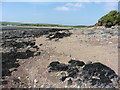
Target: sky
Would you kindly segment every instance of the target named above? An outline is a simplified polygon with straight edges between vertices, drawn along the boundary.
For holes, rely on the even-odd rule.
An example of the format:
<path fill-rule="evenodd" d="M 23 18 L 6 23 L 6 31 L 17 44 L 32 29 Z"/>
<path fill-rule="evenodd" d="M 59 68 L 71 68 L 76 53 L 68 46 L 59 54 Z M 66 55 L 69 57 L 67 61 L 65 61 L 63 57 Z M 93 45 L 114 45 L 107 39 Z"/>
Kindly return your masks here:
<path fill-rule="evenodd" d="M 2 5 L 2 14 L 0 14 L 0 16 L 2 19 L 2 21 L 13 22 L 30 23 L 46 23 L 53 24 L 70 25 L 94 25 L 98 20 L 100 18 L 104 15 L 111 11 L 112 10 L 117 10 L 118 8 L 118 3 L 116 2 L 2 2 L 0 5 Z"/>

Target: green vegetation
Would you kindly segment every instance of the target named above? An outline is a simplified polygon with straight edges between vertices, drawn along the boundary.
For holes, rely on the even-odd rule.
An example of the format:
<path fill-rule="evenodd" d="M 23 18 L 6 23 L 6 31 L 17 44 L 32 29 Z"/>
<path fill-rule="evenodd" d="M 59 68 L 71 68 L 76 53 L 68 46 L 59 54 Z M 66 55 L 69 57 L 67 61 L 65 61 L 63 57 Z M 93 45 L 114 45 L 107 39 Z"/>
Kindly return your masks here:
<path fill-rule="evenodd" d="M 0 22 L 1 25 L 19 25 L 21 23 L 13 22 Z"/>
<path fill-rule="evenodd" d="M 78 28 L 83 27 L 87 27 L 83 25 L 79 25 L 75 26 L 72 26 Z"/>
<path fill-rule="evenodd" d="M 78 25 L 76 26 L 72 26 L 76 28 L 88 27 L 93 27 L 95 25 L 87 26 L 82 25 Z"/>
<path fill-rule="evenodd" d="M 71 27 L 78 28 L 87 27 L 91 27 L 91 26 L 77 25 L 77 26 L 63 25 L 53 24 L 49 24 L 35 23 L 24 23 L 10 22 L 0 22 L 1 25 L 7 26 L 11 25 L 9 26 L 39 26 L 52 27 Z"/>
<path fill-rule="evenodd" d="M 101 26 L 106 26 L 110 27 L 116 25 L 120 25 L 120 12 L 119 12 L 115 10 L 110 12 L 109 13 L 102 17 L 98 20 L 98 24 L 97 22 L 96 25 Z"/>
<path fill-rule="evenodd" d="M 28 23 L 29 24 L 21 23 L 23 24 L 19 24 L 19 26 L 44 26 L 57 27 L 71 27 L 67 25 L 63 25 L 51 24 L 41 24 L 37 23 L 39 24 L 35 23 L 36 24 Z"/>

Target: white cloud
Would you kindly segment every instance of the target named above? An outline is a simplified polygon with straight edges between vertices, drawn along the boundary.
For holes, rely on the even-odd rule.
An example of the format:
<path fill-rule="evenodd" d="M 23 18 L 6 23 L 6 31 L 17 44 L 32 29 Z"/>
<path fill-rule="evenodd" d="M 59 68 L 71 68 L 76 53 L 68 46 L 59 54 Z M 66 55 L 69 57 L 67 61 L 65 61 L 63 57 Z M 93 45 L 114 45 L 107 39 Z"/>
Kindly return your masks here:
<path fill-rule="evenodd" d="M 60 7 L 56 7 L 55 9 L 59 11 L 69 11 L 71 9 L 68 7 L 62 6 Z"/>
<path fill-rule="evenodd" d="M 82 7 L 83 5 L 79 3 L 67 3 L 66 6 L 77 7 Z"/>
<path fill-rule="evenodd" d="M 105 5 L 105 9 L 109 11 L 113 10 L 117 10 L 118 8 L 118 3 L 116 2 L 107 2 Z"/>
<path fill-rule="evenodd" d="M 80 3 L 68 3 L 62 6 L 57 7 L 54 9 L 61 11 L 68 11 L 74 9 L 75 11 L 76 8 L 80 8 L 84 6 Z"/>

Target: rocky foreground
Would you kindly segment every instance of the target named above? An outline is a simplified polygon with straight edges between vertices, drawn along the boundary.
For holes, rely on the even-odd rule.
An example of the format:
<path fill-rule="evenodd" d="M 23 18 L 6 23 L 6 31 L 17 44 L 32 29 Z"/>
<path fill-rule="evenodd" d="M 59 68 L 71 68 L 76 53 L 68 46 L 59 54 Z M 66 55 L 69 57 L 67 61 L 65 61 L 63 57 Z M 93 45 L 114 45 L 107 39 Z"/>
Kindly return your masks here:
<path fill-rule="evenodd" d="M 70 60 L 68 63 L 70 64 L 64 64 L 57 61 L 51 62 L 48 67 L 49 68 L 49 72 L 55 72 L 64 71 L 62 72 L 61 72 L 61 76 L 60 80 L 62 81 L 66 81 L 68 86 L 72 86 L 71 85 L 74 87 L 82 88 L 86 87 L 91 88 L 97 87 L 98 88 L 112 88 L 119 87 L 119 83 L 120 77 L 110 68 L 106 66 L 99 62 L 95 62 L 95 63 L 90 62 L 86 64 L 82 61 L 76 60 Z"/>
<path fill-rule="evenodd" d="M 58 88 L 56 87 L 63 88 L 67 87 L 76 88 L 111 88 L 117 88 L 119 87 L 118 64 L 118 53 L 117 53 L 119 48 L 118 43 L 118 26 L 113 26 L 115 27 L 108 28 L 102 27 L 80 28 L 81 29 L 73 28 L 19 28 L 10 28 L 12 29 L 7 28 L 3 28 L 2 32 L 1 46 L 2 46 L 0 50 L 2 55 L 2 87 L 5 88 L 11 87 L 16 88 L 29 88 L 33 87 L 44 88 Z M 50 72 L 47 67 L 50 63 L 56 61 L 58 64 L 63 63 L 67 69 L 64 70 L 58 69 L 56 73 L 56 69 L 55 67 L 55 72 L 51 73 Z M 81 61 L 82 58 L 83 64 L 83 65 L 79 67 L 79 65 L 67 64 L 71 59 Z M 71 75 L 73 76 L 70 76 L 70 72 L 75 72 L 73 73 Z M 68 67 L 70 69 L 69 73 Z M 61 75 L 63 77 L 60 79 Z M 63 80 L 64 76 L 66 78 Z M 53 69 L 54 72 L 54 66 L 52 69 Z M 77 84 L 74 83 L 77 82 Z"/>

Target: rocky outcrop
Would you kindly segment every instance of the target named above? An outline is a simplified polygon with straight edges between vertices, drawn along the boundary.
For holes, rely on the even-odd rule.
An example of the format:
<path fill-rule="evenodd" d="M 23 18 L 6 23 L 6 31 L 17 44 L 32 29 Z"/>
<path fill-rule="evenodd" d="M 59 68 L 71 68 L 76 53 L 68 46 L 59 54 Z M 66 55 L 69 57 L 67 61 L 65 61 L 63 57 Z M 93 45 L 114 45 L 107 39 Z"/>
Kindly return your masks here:
<path fill-rule="evenodd" d="M 49 73 L 50 71 L 54 71 L 58 72 L 58 71 L 61 73 L 61 78 L 59 79 L 63 82 L 67 81 L 68 85 L 76 85 L 81 88 L 85 87 L 83 86 L 85 85 L 89 87 L 104 88 L 109 88 L 118 87 L 119 85 L 120 77 L 109 67 L 108 67 L 105 65 L 99 62 L 85 64 L 83 61 L 75 60 L 71 60 L 67 63 L 69 64 L 64 64 L 57 61 L 51 62 L 48 67 Z M 63 71 L 64 72 L 61 72 L 59 71 Z"/>
<path fill-rule="evenodd" d="M 7 27 L 6 28 L 2 28 L 2 39 L 6 39 L 19 38 L 23 38 L 36 37 L 40 37 L 40 36 L 49 34 L 51 32 L 63 31 L 70 30 L 68 29 L 61 29 L 55 28 L 57 29 L 53 28 L 29 28 L 25 29 L 27 28 L 24 28 L 20 27 L 22 28 L 18 27 L 12 27 L 14 28 L 10 27 L 11 28 Z"/>

